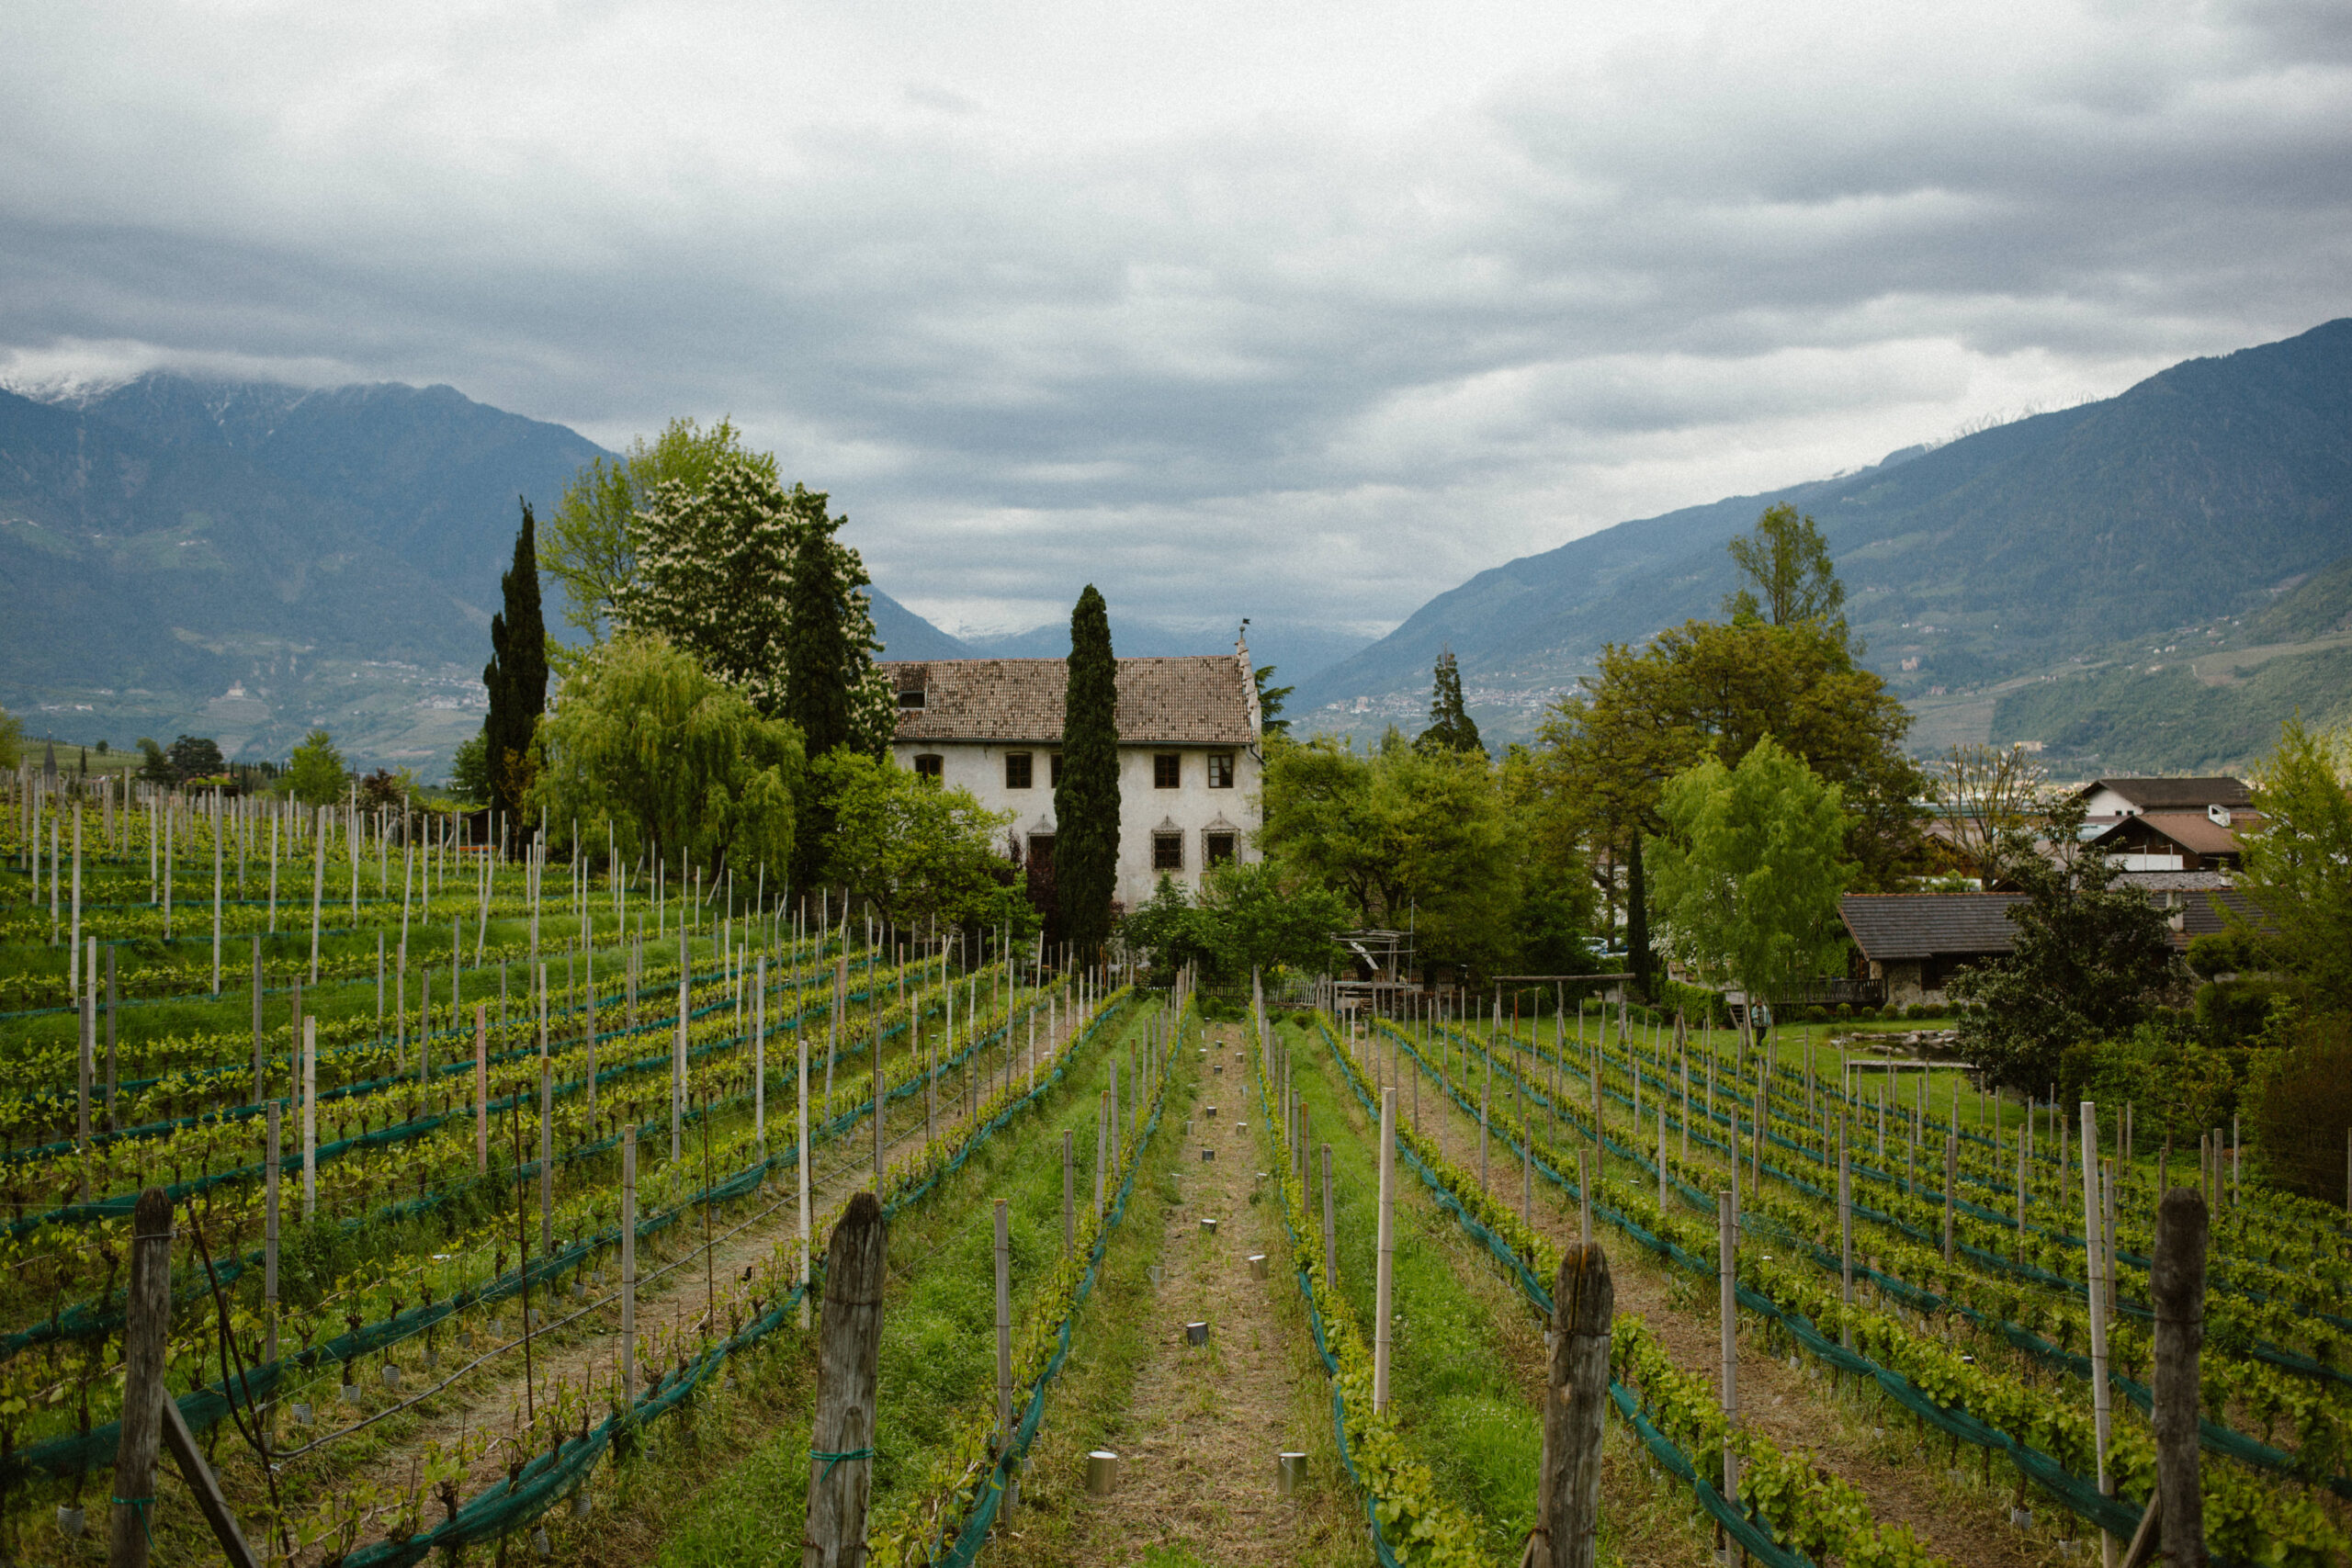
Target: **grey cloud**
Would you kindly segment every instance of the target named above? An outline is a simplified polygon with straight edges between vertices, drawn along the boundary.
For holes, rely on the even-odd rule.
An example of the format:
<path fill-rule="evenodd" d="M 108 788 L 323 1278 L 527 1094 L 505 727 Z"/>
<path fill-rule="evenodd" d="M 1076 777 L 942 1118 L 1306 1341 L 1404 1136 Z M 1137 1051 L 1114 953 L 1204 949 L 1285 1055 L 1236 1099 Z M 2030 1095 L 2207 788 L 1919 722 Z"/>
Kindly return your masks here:
<path fill-rule="evenodd" d="M 794 118 L 734 60 L 698 95 L 663 65 L 639 94 L 566 118 L 526 53 L 512 109 L 475 107 L 399 49 L 342 104 L 321 84 L 197 84 L 144 56 L 95 105 L 44 85 L 39 61 L 1 69 L 0 316 L 7 341 L 46 364 L 74 341 L 457 384 L 473 395 L 617 441 L 675 412 L 730 413 L 849 513 L 892 593 L 978 622 L 1064 604 L 1073 554 L 1122 602 L 1170 617 L 1221 610 L 1377 626 L 1477 568 L 1624 516 L 1854 465 L 1989 408 L 2113 389 L 2171 359 L 2290 333 L 2343 310 L 2352 171 L 2352 49 L 2338 8 L 2276 1 L 2218 11 L 2056 6 L 1932 19 L 1796 9 L 1725 13 L 1702 28 L 1611 16 L 1595 48 L 1524 60 L 1498 48 L 1462 102 L 1370 126 L 1295 110 L 1260 86 L 1162 130 L 1136 130 L 1115 102 L 1040 134 L 1069 83 L 965 80 L 936 59 L 893 62 L 864 113 Z M 605 6 L 573 49 L 623 51 L 653 13 Z M 33 44 L 90 49 L 62 22 Z"/>

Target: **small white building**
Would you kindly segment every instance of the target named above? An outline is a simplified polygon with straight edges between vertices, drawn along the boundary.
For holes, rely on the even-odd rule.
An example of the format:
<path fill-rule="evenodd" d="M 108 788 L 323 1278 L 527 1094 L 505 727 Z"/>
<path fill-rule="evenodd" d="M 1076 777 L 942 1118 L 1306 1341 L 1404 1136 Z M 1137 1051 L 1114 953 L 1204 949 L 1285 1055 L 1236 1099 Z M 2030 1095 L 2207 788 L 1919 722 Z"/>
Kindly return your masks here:
<path fill-rule="evenodd" d="M 1116 674 L 1121 805 L 1120 852 L 1114 898 L 1125 909 L 1149 899 L 1163 874 L 1195 890 L 1205 869 L 1224 861 L 1256 861 L 1254 838 L 1261 821 L 1261 715 L 1246 643 L 1231 655 L 1118 659 Z M 1066 660 L 983 660 L 882 662 L 898 687 L 899 707 L 893 753 L 899 765 L 967 790 L 991 811 L 1012 813 L 1012 832 L 1031 858 L 1052 854 L 1067 678 Z"/>

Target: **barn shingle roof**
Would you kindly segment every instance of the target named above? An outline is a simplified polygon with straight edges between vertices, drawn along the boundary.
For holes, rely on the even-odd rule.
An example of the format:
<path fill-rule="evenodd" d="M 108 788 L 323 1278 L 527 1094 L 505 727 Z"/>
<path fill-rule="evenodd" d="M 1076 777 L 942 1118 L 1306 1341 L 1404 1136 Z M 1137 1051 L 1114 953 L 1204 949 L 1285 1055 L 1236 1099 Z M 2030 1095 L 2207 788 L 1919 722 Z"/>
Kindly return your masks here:
<path fill-rule="evenodd" d="M 1056 745 L 1061 738 L 1068 671 L 1065 660 L 985 659 L 880 663 L 903 692 L 922 691 L 922 707 L 899 707 L 897 739 Z M 1122 659 L 1116 660 L 1117 728 L 1123 745 L 1246 746 L 1256 742 L 1253 681 L 1243 659 L 1233 655 Z"/>
<path fill-rule="evenodd" d="M 1846 895 L 1840 898 L 1840 912 L 1845 925 L 1866 958 L 1875 962 L 1947 955 L 2005 953 L 2012 950 L 2015 930 L 2007 916 L 2009 908 L 2024 900 L 2018 895 L 1977 893 L 1929 895 Z"/>

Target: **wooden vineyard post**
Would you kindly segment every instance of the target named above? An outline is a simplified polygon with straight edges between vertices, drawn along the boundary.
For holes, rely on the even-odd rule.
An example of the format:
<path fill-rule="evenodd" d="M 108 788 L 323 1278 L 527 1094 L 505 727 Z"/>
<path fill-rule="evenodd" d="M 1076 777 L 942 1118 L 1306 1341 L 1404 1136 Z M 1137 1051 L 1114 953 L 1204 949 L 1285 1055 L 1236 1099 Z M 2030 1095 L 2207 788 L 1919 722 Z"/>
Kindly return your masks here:
<path fill-rule="evenodd" d="M 2101 1218 L 2103 1197 L 2098 1153 L 2097 1112 L 2095 1103 L 2086 1100 L 2081 1105 L 2084 1170 L 2086 1306 L 2094 1396 L 2094 1434 L 2098 1487 L 2102 1495 L 2111 1495 L 2109 1461 L 2110 1411 L 2106 1310 L 2111 1273 L 2106 1253 Z M 2112 1568 L 2116 1548 L 2113 1537 L 2101 1532 L 2102 1562 L 2106 1568 Z M 1947 1258 L 1950 1254 L 1948 1206 Z"/>
<path fill-rule="evenodd" d="M 1958 1176 L 1958 1137 L 1956 1133 L 1948 1132 L 1945 1138 L 1942 1219 L 1942 1256 L 1947 1264 L 1953 1262 L 1955 1248 L 1956 1190 Z M 2087 1101 L 2084 1109 L 2086 1116 L 2092 1112 Z"/>
<path fill-rule="evenodd" d="M 115 1459 L 108 1568 L 145 1568 L 150 1560 L 155 1464 L 162 1427 L 166 1343 L 171 1300 L 169 1253 L 173 1216 L 171 1204 L 160 1187 L 143 1190 L 135 1204 L 123 1347 L 124 1391 L 120 1433 Z"/>
<path fill-rule="evenodd" d="M 1732 1191 L 1725 1190 L 1718 1196 L 1719 1295 L 1722 1411 L 1728 1429 L 1738 1426 L 1737 1370 L 1736 1341 L 1736 1223 Z M 1737 1458 L 1732 1445 L 1726 1440 L 1723 1457 L 1722 1495 L 1736 1510 L 1738 1506 Z"/>
<path fill-rule="evenodd" d="M 277 1359 L 278 1280 L 282 1151 L 282 1121 L 280 1105 L 273 1100 L 266 1107 L 266 1168 L 265 1179 L 265 1280 L 264 1299 L 265 1337 L 264 1360 L 270 1363 Z"/>
<path fill-rule="evenodd" d="M 673 1040 L 670 1109 L 671 1159 L 673 1163 L 680 1158 L 683 1112 L 684 1108 L 691 976 L 690 953 L 685 927 L 682 921 L 680 947 L 680 969 L 676 1021 Z"/>
<path fill-rule="evenodd" d="M 1841 1303 L 1850 1309 L 1854 1300 L 1853 1271 L 1852 1190 L 1847 1122 L 1841 1115 L 1838 1132 L 1838 1198 L 1841 1255 Z M 1841 1347 L 1850 1350 L 1853 1346 L 1852 1325 L 1841 1316 Z"/>
<path fill-rule="evenodd" d="M 1105 1179 L 1109 1148 L 1108 1114 L 1108 1090 L 1099 1092 L 1096 1106 L 1096 1150 L 1093 1178 L 1093 1215 L 1099 1219 L 1103 1212 L 1105 1190 Z"/>
<path fill-rule="evenodd" d="M 117 1032 L 119 1005 L 115 947 L 110 942 L 107 949 L 106 1043 L 105 1051 L 106 1074 L 104 1105 L 109 1131 L 119 1130 L 116 1109 L 117 1092 Z"/>
<path fill-rule="evenodd" d="M 86 1201 L 89 1196 L 88 1168 L 92 1138 L 91 1106 L 95 1063 L 95 983 L 85 985 L 77 1000 L 77 1109 L 76 1161 L 80 1176 L 82 1201 Z"/>
<path fill-rule="evenodd" d="M 873 1189 L 877 1195 L 886 1189 L 886 1116 L 888 1101 L 882 1055 L 882 1031 L 877 1016 L 872 1029 L 872 1054 L 871 1073 L 873 1094 L 872 1111 L 873 1131 Z"/>
<path fill-rule="evenodd" d="M 258 932 L 251 938 L 253 1064 L 254 1075 L 254 1100 L 257 1103 L 266 1099 L 266 1065 L 264 1037 L 264 1001 L 262 939 Z"/>
<path fill-rule="evenodd" d="M 1668 1137 L 1667 1129 L 1668 1116 L 1665 1105 L 1661 1102 L 1657 1111 L 1658 1142 L 1657 1161 L 1657 1204 L 1661 1225 L 1668 1213 Z"/>
<path fill-rule="evenodd" d="M 2156 1497 L 2165 1561 L 2174 1568 L 2202 1568 L 2206 1562 L 2199 1471 L 2199 1363 L 2204 1335 L 2203 1313 L 2209 1217 L 2203 1198 L 2186 1188 L 2165 1191 L 2159 1206 L 2151 1282 L 2155 1322 L 2153 1424 L 2158 1450 Z"/>
<path fill-rule="evenodd" d="M 1603 1417 L 1609 1404 L 1609 1348 L 1613 1310 L 1613 1284 L 1605 1254 L 1599 1247 L 1578 1246 L 1564 1253 L 1555 1280 L 1554 1328 L 1536 1501 L 1536 1523 L 1524 1560 L 1534 1568 L 1595 1568 L 1600 1513 Z"/>
<path fill-rule="evenodd" d="M 1395 1124 L 1395 1090 L 1384 1089 L 1382 1095 L 1378 1180 L 1377 1262 L 1375 1287 L 1375 1326 L 1374 1405 L 1375 1414 L 1386 1408 L 1391 1352 L 1391 1326 L 1394 1268 Z"/>
<path fill-rule="evenodd" d="M 763 1165 L 766 1159 L 765 1107 L 765 956 L 757 959 L 754 977 L 755 992 L 752 1008 L 753 1059 L 754 1139 L 758 1156 Z M 593 1084 L 593 1055 L 591 1079 Z"/>
<path fill-rule="evenodd" d="M 302 1103 L 303 1217 L 306 1224 L 314 1217 L 316 1205 L 317 1103 L 316 1075 L 316 1017 L 304 1018 L 300 1048 L 300 1091 Z"/>
<path fill-rule="evenodd" d="M 812 1427 L 803 1568 L 857 1568 L 865 1562 L 865 1519 L 870 1493 L 885 1263 L 885 1232 L 880 1204 L 874 1193 L 854 1194 L 829 1245 L 819 1357 L 817 1398 Z"/>
<path fill-rule="evenodd" d="M 1073 1254 L 1075 1247 L 1075 1214 L 1074 1129 L 1064 1128 L 1062 1142 L 1063 1207 L 1063 1235 L 1065 1257 Z"/>
<path fill-rule="evenodd" d="M 795 1032 L 797 1049 L 797 1130 L 796 1157 L 798 1194 L 799 1246 L 799 1278 L 804 1285 L 799 1312 L 799 1327 L 805 1332 L 810 1325 L 810 1310 L 806 1287 L 811 1280 L 812 1216 L 811 1212 L 809 1137 L 809 1044 L 806 1032 L 797 1027 Z"/>
<path fill-rule="evenodd" d="M 620 1374 L 623 1395 L 634 1401 L 635 1303 L 637 1279 L 637 1181 L 638 1145 L 637 1129 L 632 1125 L 624 1130 L 622 1146 L 621 1197 L 621 1316 Z"/>
<path fill-rule="evenodd" d="M 1332 1174 L 1332 1146 L 1327 1142 L 1321 1145 L 1322 1206 L 1322 1229 L 1324 1280 L 1327 1286 L 1336 1285 L 1336 1243 L 1335 1201 Z"/>
<path fill-rule="evenodd" d="M 1579 1245 L 1590 1245 L 1592 1234 L 1592 1213 L 1591 1173 L 1597 1163 L 1589 1151 L 1578 1150 L 1578 1186 L 1580 1205 Z"/>
<path fill-rule="evenodd" d="M 1011 1337 L 1010 1258 L 1008 1200 L 997 1199 L 993 1204 L 996 1355 L 996 1376 L 998 1447 L 1000 1453 L 1009 1451 L 1013 1441 Z M 1012 1495 L 1008 1493 L 1006 1502 L 1009 1508 Z"/>
<path fill-rule="evenodd" d="M 477 1002 L 474 1021 L 475 1055 L 474 1073 L 478 1172 L 486 1172 L 488 1168 L 486 1003 Z"/>

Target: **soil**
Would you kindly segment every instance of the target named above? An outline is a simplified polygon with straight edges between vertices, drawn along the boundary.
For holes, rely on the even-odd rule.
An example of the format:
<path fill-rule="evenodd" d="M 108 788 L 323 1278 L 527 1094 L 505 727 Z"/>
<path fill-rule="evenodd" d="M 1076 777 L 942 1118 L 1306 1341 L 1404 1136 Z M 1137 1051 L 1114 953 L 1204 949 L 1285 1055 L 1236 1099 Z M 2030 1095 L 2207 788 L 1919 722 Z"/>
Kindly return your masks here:
<path fill-rule="evenodd" d="M 1093 1499 L 1075 1536 L 1074 1561 L 1114 1565 L 1138 1562 L 1156 1549 L 1176 1548 L 1205 1564 L 1295 1561 L 1295 1511 L 1279 1492 L 1277 1458 L 1293 1407 L 1288 1355 L 1270 1292 L 1294 1287 L 1277 1266 L 1262 1280 L 1253 1278 L 1250 1256 L 1282 1257 L 1279 1222 L 1270 1201 L 1252 1201 L 1260 1149 L 1246 1119 L 1238 1056 L 1223 1038 L 1211 1062 L 1226 1072 L 1204 1077 L 1200 1113 L 1176 1168 L 1179 1200 L 1163 1208 L 1164 1272 L 1148 1308 L 1159 1330 L 1154 1352 L 1137 1377 L 1115 1493 Z M 1206 1346 L 1189 1345 L 1184 1325 L 1196 1321 L 1209 1325 Z M 1214 1161 L 1199 1161 L 1202 1146 L 1215 1149 Z M 1218 1222 L 1214 1235 L 1202 1229 L 1204 1218 Z"/>

